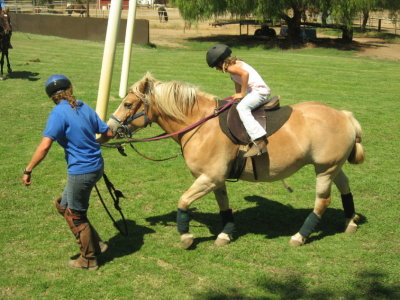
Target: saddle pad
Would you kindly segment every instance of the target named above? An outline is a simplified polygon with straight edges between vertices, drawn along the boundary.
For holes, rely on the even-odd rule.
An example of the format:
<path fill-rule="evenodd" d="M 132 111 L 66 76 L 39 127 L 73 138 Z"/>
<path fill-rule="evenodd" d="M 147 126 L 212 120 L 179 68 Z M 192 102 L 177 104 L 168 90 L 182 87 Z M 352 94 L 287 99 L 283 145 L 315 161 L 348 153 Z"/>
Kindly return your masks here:
<path fill-rule="evenodd" d="M 234 103 L 230 108 L 219 115 L 219 120 L 220 126 L 223 132 L 231 139 L 233 143 L 245 145 L 250 143 L 250 139 L 241 121 L 236 109 L 237 103 Z M 292 112 L 292 106 L 284 106 L 272 111 L 264 111 L 263 105 L 261 107 L 253 111 L 253 115 L 258 122 L 266 129 L 267 133 L 267 137 L 270 136 L 280 129 L 283 125 L 289 118 Z M 224 105 L 227 101 L 219 100 L 218 102 L 218 106 Z"/>

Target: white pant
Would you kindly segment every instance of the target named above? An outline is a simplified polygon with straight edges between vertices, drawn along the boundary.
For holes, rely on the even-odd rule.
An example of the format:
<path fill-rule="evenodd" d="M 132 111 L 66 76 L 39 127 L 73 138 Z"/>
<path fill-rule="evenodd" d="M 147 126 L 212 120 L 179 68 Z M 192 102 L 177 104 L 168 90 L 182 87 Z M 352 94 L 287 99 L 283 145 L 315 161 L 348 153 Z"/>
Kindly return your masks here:
<path fill-rule="evenodd" d="M 255 119 L 252 115 L 251 110 L 267 102 L 269 95 L 261 94 L 255 91 L 252 91 L 245 96 L 240 102 L 237 106 L 237 110 L 239 114 L 241 120 L 246 130 L 250 137 L 253 141 L 267 134 L 263 128 Z"/>

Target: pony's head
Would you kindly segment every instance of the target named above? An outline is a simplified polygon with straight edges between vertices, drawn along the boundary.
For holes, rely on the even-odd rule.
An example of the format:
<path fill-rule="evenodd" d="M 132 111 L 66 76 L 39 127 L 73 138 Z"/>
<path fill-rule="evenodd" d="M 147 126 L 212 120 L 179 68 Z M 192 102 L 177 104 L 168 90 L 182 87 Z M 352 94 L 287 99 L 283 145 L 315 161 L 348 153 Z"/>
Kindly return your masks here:
<path fill-rule="evenodd" d="M 179 122 L 184 122 L 185 117 L 190 111 L 195 103 L 197 92 L 196 88 L 188 84 L 177 81 L 163 82 L 158 81 L 148 72 L 142 79 L 134 84 L 130 89 L 128 94 L 111 117 L 108 124 L 113 133 L 122 136 L 135 130 L 138 128 L 142 128 L 161 117 L 165 119 L 172 119 Z"/>
<path fill-rule="evenodd" d="M 1 11 L 0 12 L 0 30 L 5 32 L 6 33 L 10 32 L 12 29 L 10 19 L 10 17 L 8 13 L 9 12 L 9 8 L 5 8 Z"/>
<path fill-rule="evenodd" d="M 2 11 L 0 11 L 0 28 L 1 26 L 3 30 L 1 30 L 6 32 L 6 33 L 12 30 L 11 25 L 10 16 L 8 13 L 9 10 L 7 6 L 5 9 L 4 7 Z"/>

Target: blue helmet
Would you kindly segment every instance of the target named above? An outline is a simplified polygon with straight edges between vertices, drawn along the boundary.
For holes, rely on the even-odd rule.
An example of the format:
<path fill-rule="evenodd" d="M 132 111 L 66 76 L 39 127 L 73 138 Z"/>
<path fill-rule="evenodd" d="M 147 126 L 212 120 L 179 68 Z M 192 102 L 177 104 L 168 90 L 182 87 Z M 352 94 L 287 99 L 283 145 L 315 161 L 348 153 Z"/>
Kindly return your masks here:
<path fill-rule="evenodd" d="M 46 80 L 45 88 L 47 95 L 50 97 L 54 94 L 61 91 L 65 90 L 71 87 L 72 85 L 70 80 L 65 76 L 61 74 L 57 74 L 50 77 L 49 77 L 47 81 Z"/>

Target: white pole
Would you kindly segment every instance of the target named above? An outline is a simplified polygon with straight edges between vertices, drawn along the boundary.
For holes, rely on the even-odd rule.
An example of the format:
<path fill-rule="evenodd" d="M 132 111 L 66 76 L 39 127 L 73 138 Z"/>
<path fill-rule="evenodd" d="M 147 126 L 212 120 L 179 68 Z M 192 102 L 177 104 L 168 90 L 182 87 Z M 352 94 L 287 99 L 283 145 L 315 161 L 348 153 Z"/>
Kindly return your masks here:
<path fill-rule="evenodd" d="M 105 42 L 102 65 L 100 78 L 99 85 L 98 95 L 96 107 L 96 111 L 99 116 L 101 120 L 105 121 L 110 91 L 111 82 L 112 76 L 113 66 L 115 55 L 117 37 L 120 21 L 122 5 L 122 0 L 112 0 L 110 9 L 106 35 Z"/>
<path fill-rule="evenodd" d="M 123 58 L 121 74 L 119 93 L 119 98 L 124 98 L 127 92 L 128 76 L 129 71 L 133 40 L 134 26 L 136 15 L 136 0 L 129 0 L 129 6 L 127 22 L 126 29 L 125 41 Z"/>

